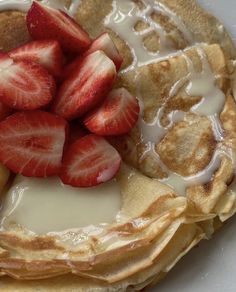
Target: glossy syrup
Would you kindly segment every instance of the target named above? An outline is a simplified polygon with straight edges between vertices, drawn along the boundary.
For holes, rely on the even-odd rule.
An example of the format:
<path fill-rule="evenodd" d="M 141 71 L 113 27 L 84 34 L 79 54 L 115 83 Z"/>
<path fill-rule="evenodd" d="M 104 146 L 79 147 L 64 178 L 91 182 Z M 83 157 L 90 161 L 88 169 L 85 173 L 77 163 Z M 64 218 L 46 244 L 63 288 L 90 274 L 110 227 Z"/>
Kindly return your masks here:
<path fill-rule="evenodd" d="M 225 94 L 217 87 L 217 77 L 213 74 L 202 46 L 196 45 L 192 36 L 179 17 L 162 4 L 148 0 L 142 0 L 145 7 L 142 11 L 131 1 L 119 0 L 113 0 L 113 12 L 106 18 L 105 25 L 114 31 L 129 45 L 133 55 L 133 64 L 124 71 L 134 70 L 138 66 L 146 65 L 150 63 L 157 62 L 169 57 L 174 53 L 169 50 L 169 45 L 167 39 L 165 30 L 153 21 L 150 16 L 153 11 L 158 11 L 167 16 L 170 17 L 189 44 L 196 48 L 202 64 L 202 68 L 201 72 L 196 72 L 192 62 L 187 56 L 184 51 L 176 54 L 183 54 L 185 58 L 188 70 L 188 74 L 173 85 L 165 102 L 159 110 L 151 123 L 145 122 L 143 118 L 143 106 L 141 93 L 138 97 L 140 101 L 141 109 L 139 124 L 142 140 L 146 145 L 146 150 L 142 155 L 141 160 L 150 155 L 162 168 L 168 175 L 167 179 L 163 180 L 163 182 L 173 187 L 179 194 L 184 195 L 187 187 L 197 184 L 203 184 L 211 180 L 213 174 L 218 167 L 223 154 L 221 150 L 217 148 L 209 165 L 201 172 L 191 177 L 183 177 L 171 171 L 164 165 L 155 149 L 155 147 L 167 133 L 172 126 L 185 118 L 185 113 L 181 111 L 175 111 L 170 113 L 169 117 L 170 123 L 165 128 L 161 124 L 161 117 L 166 104 L 178 91 L 187 82 L 186 93 L 191 96 L 202 97 L 201 101 L 196 105 L 191 108 L 191 112 L 208 117 L 211 121 L 216 140 L 219 142 L 223 140 L 223 130 L 219 118 L 219 114 L 222 110 L 225 102 Z M 156 53 L 149 52 L 143 45 L 143 37 L 154 30 L 160 37 L 160 50 Z M 146 22 L 150 28 L 140 32 L 134 30 L 135 24 L 140 20 Z"/>

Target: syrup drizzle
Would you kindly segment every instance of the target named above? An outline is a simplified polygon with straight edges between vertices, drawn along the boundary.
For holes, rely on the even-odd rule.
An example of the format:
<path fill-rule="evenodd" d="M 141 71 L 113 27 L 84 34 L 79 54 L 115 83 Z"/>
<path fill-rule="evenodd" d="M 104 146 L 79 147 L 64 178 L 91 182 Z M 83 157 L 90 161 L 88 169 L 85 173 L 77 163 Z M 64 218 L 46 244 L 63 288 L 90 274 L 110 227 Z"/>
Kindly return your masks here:
<path fill-rule="evenodd" d="M 216 86 L 216 78 L 212 72 L 203 49 L 199 47 L 197 51 L 201 59 L 202 65 L 202 70 L 199 74 L 195 70 L 192 62 L 185 54 L 185 57 L 189 72 L 184 81 L 188 80 L 188 84 L 185 92 L 191 96 L 202 96 L 200 103 L 192 107 L 191 112 L 195 113 L 202 116 L 207 116 L 211 121 L 213 130 L 215 135 L 215 139 L 219 142 L 223 140 L 223 132 L 219 118 L 219 114 L 224 106 L 225 96 L 223 92 Z M 161 163 L 160 165 L 160 159 L 159 155 L 155 153 L 155 145 L 161 141 L 157 139 L 158 140 L 151 140 L 151 143 L 155 143 L 153 147 L 147 146 L 152 156 L 159 160 L 159 164 L 168 175 L 168 179 L 161 180 L 175 189 L 179 194 L 184 195 L 187 187 L 198 184 L 203 184 L 210 181 L 214 173 L 220 165 L 220 161 L 223 154 L 227 154 L 220 148 L 216 149 L 210 164 L 202 171 L 193 176 L 185 177 L 179 175 L 171 171 Z M 161 139 L 175 123 L 184 119 L 185 114 L 181 111 L 176 111 L 170 115 L 170 123 L 167 128 L 163 128 L 160 124 L 159 113 L 155 120 L 155 124 L 159 124 L 161 131 Z M 160 129 L 154 128 L 152 124 L 148 124 L 150 133 Z M 168 101 L 173 95 L 173 88 L 169 96 Z M 174 91 L 176 94 L 176 88 L 179 84 L 178 80 L 178 84 L 174 86 Z M 142 131 L 146 130 L 142 125 L 141 130 Z M 177 120 L 172 118 L 177 115 Z M 161 108 L 158 112 L 162 112 L 163 108 Z M 143 138 L 148 138 L 144 135 L 142 135 Z M 150 142 L 150 135 L 149 136 L 148 144 Z M 146 151 L 144 155 L 148 155 Z M 144 140 L 143 143 L 148 142 Z M 152 125 L 152 131 L 150 128 Z"/>
<path fill-rule="evenodd" d="M 191 96 L 203 96 L 202 100 L 197 105 L 193 106 L 192 111 L 193 112 L 200 115 L 211 116 L 220 114 L 223 108 L 225 101 L 225 96 L 223 92 L 216 86 L 216 76 L 213 75 L 209 63 L 207 62 L 207 58 L 205 54 L 204 50 L 199 47 L 198 46 L 197 50 L 199 57 L 200 55 L 202 66 L 202 70 L 199 74 L 194 70 L 193 65 L 190 59 L 185 55 L 185 58 L 188 66 L 188 70 L 190 73 L 189 81 L 190 80 L 189 84 L 186 89 L 186 92 Z"/>
<path fill-rule="evenodd" d="M 119 35 L 129 46 L 133 55 L 133 62 L 130 67 L 124 70 L 127 71 L 136 67 L 137 66 L 141 66 L 151 62 L 165 58 L 174 52 L 169 45 L 169 43 L 166 32 L 163 27 L 154 21 L 151 16 L 153 12 L 159 12 L 169 17 L 183 34 L 186 40 L 191 44 L 194 42 L 192 36 L 179 17 L 162 4 L 160 3 L 149 0 L 144 0 L 142 1 L 145 6 L 144 10 L 140 10 L 134 2 L 125 0 L 113 0 L 113 10 L 110 15 L 109 14 L 105 20 L 105 26 L 111 29 Z M 160 48 L 158 52 L 149 52 L 145 47 L 143 43 L 143 38 L 153 31 L 159 35 L 159 46 Z M 139 32 L 135 31 L 134 27 L 138 20 L 148 24 L 148 28 Z"/>
<path fill-rule="evenodd" d="M 169 101 L 178 91 L 183 85 L 184 83 L 188 82 L 186 89 L 186 93 L 190 96 L 202 96 L 202 100 L 191 108 L 190 112 L 203 116 L 208 116 L 212 123 L 212 125 L 217 141 L 221 141 L 223 138 L 223 132 L 219 118 L 219 114 L 224 106 L 225 98 L 224 94 L 216 85 L 216 78 L 213 74 L 209 65 L 203 49 L 198 46 L 197 50 L 202 62 L 203 67 L 201 72 L 197 73 L 194 68 L 191 60 L 184 54 L 189 71 L 188 75 L 177 81 L 172 87 L 168 97 L 163 105 L 158 111 L 156 116 L 152 123 L 146 123 L 143 119 L 140 119 L 140 127 L 144 143 L 151 142 L 158 144 L 172 126 L 176 123 L 184 119 L 185 115 L 183 111 L 176 110 L 170 113 L 169 116 L 170 123 L 167 127 L 163 127 L 160 122 L 165 106 Z M 144 107 L 141 101 L 143 97 L 139 96 L 141 107 L 142 110 Z"/>
<path fill-rule="evenodd" d="M 68 10 L 69 15 L 74 16 L 75 16 L 78 10 L 80 2 L 82 1 L 80 0 L 74 0 L 70 2 L 72 3 L 71 4 Z"/>
<path fill-rule="evenodd" d="M 162 126 L 160 121 L 166 104 L 172 97 L 176 95 L 179 89 L 187 82 L 186 93 L 190 96 L 202 97 L 201 101 L 190 109 L 191 112 L 202 116 L 207 116 L 211 121 L 216 140 L 219 142 L 223 140 L 223 132 L 219 118 L 219 114 L 224 106 L 225 100 L 225 95 L 216 85 L 217 78 L 213 74 L 204 51 L 200 46 L 196 46 L 202 65 L 202 70 L 200 73 L 196 71 L 190 58 L 188 58 L 184 51 L 179 53 L 183 53 L 185 58 L 189 73 L 185 77 L 178 81 L 173 86 L 166 101 L 158 111 L 154 120 L 150 123 L 145 122 L 143 118 L 143 109 L 142 96 L 138 96 L 140 102 L 141 112 L 139 120 L 139 125 L 141 132 L 142 141 L 146 146 L 146 150 L 141 157 L 140 163 L 148 155 L 152 156 L 153 160 L 157 161 L 161 167 L 168 175 L 167 179 L 161 180 L 165 183 L 173 187 L 179 194 L 184 195 L 187 187 L 197 184 L 203 184 L 211 180 L 213 174 L 219 166 L 223 152 L 221 148 L 216 149 L 211 161 L 209 165 L 204 170 L 192 177 L 183 177 L 171 171 L 164 165 L 155 149 L 155 147 L 167 133 L 170 128 L 177 122 L 184 120 L 186 114 L 181 111 L 174 111 L 169 114 L 170 123 L 165 127 Z M 151 17 L 152 12 L 157 11 L 169 17 L 190 44 L 195 44 L 191 34 L 183 24 L 180 18 L 162 4 L 147 0 L 142 1 L 145 7 L 142 11 L 132 2 L 128 2 L 124 0 L 113 0 L 113 12 L 105 19 L 105 25 L 118 34 L 129 46 L 133 54 L 133 64 L 124 71 L 132 70 L 136 67 L 159 61 L 170 56 L 171 52 L 169 48 L 165 30 L 153 21 Z M 160 37 L 160 50 L 156 53 L 149 52 L 143 45 L 143 37 L 154 30 Z M 140 32 L 134 31 L 134 26 L 138 21 L 142 21 L 148 24 L 149 28 Z"/>

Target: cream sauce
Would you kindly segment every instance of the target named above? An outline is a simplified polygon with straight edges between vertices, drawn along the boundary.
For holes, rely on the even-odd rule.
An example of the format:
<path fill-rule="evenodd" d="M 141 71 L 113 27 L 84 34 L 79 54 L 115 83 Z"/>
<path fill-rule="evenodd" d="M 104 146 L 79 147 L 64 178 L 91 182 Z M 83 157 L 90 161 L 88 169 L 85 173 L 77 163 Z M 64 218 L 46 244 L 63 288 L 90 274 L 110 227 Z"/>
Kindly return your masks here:
<path fill-rule="evenodd" d="M 223 154 L 220 150 L 216 150 L 212 159 L 209 165 L 202 171 L 193 176 L 185 177 L 184 177 L 172 172 L 169 172 L 169 176 L 166 180 L 161 180 L 166 184 L 172 187 L 179 195 L 184 196 L 187 188 L 196 185 L 201 185 L 211 181 L 212 178 L 215 172 L 219 167 L 220 166 L 221 158 Z"/>
<path fill-rule="evenodd" d="M 225 102 L 225 96 L 223 92 L 217 87 L 216 82 L 216 78 L 213 74 L 211 69 L 208 63 L 203 49 L 199 47 L 198 49 L 198 53 L 201 58 L 202 64 L 202 71 L 199 73 L 196 72 L 190 59 L 185 55 L 185 57 L 188 67 L 189 74 L 188 75 L 189 83 L 186 89 L 187 94 L 191 96 L 199 96 L 203 98 L 200 103 L 192 107 L 191 111 L 195 113 L 203 116 L 207 116 L 211 121 L 213 130 L 215 135 L 215 139 L 219 142 L 223 140 L 223 130 L 219 118 L 219 114 L 222 110 Z M 164 180 L 165 183 L 173 187 L 180 195 L 184 195 L 187 188 L 194 185 L 200 184 L 204 184 L 210 181 L 214 173 L 220 165 L 222 154 L 226 154 L 220 149 L 217 149 L 209 165 L 202 171 L 194 176 L 188 177 L 183 177 L 170 171 L 166 171 L 169 175 L 168 179 Z"/>
<path fill-rule="evenodd" d="M 150 13 L 150 7 L 146 7 L 145 10 L 141 11 L 138 8 L 133 2 L 124 0 L 119 0 L 117 1 L 113 1 L 113 10 L 111 14 L 107 18 L 105 21 L 105 25 L 109 28 L 116 32 L 122 39 L 126 41 L 130 48 L 133 54 L 133 62 L 132 67 L 144 62 L 148 61 L 151 59 L 156 59 L 159 54 L 153 54 L 147 50 L 144 46 L 142 41 L 144 37 L 152 31 L 152 28 L 141 32 L 135 32 L 134 27 L 138 20 L 142 20 L 146 22 L 148 18 L 148 13 Z M 160 41 L 164 36 L 163 29 L 156 27 L 160 36 Z"/>
<path fill-rule="evenodd" d="M 223 149 L 220 147 L 217 148 L 213 156 L 211 161 L 207 167 L 202 171 L 192 176 L 184 177 L 168 169 L 166 165 L 162 161 L 158 154 L 155 150 L 155 144 L 148 142 L 147 145 L 147 149 L 144 153 L 141 159 L 144 159 L 147 155 L 151 155 L 153 159 L 169 177 L 161 180 L 160 181 L 168 185 L 174 189 L 178 195 L 185 196 L 186 190 L 189 187 L 196 185 L 205 184 L 211 180 L 216 170 L 219 168 L 222 156 L 224 155 L 229 156 L 228 149 Z"/>
<path fill-rule="evenodd" d="M 152 156 L 169 176 L 164 182 L 172 186 L 179 194 L 184 195 L 187 187 L 197 184 L 208 182 L 219 165 L 221 155 L 216 151 L 211 162 L 206 169 L 192 177 L 183 177 L 170 171 L 163 163 L 155 150 L 155 145 L 157 145 L 175 123 L 184 119 L 185 113 L 178 111 L 170 113 L 169 118 L 170 122 L 167 127 L 163 127 L 160 121 L 166 104 L 178 91 L 187 81 L 186 93 L 191 96 L 197 96 L 202 97 L 201 101 L 196 105 L 192 107 L 191 111 L 199 115 L 206 116 L 211 120 L 214 133 L 217 141 L 223 140 L 223 132 L 218 115 L 223 108 L 225 101 L 225 95 L 216 84 L 217 79 L 212 72 L 204 51 L 200 46 L 197 50 L 202 63 L 202 72 L 196 72 L 191 60 L 184 54 L 188 68 L 188 75 L 174 84 L 165 103 L 157 112 L 156 116 L 151 123 L 147 123 L 143 118 L 143 111 L 142 96 L 138 96 L 140 103 L 141 111 L 139 120 L 139 124 L 142 140 L 147 146 L 146 150 L 143 154 L 140 161 L 144 159 L 148 154 Z M 123 0 L 113 0 L 113 12 L 106 18 L 105 25 L 118 34 L 129 46 L 133 54 L 133 63 L 126 71 L 135 69 L 135 67 L 140 66 L 161 60 L 163 56 L 170 55 L 170 52 L 165 30 L 155 23 L 150 16 L 152 12 L 156 10 L 170 17 L 189 42 L 194 43 L 191 35 L 176 15 L 160 4 L 155 4 L 150 0 L 144 0 L 145 8 L 141 11 L 134 3 Z M 151 31 L 156 31 L 160 38 L 160 51 L 156 53 L 149 52 L 143 45 L 143 38 Z M 135 24 L 140 20 L 148 24 L 149 28 L 140 32 L 134 31 Z"/>
<path fill-rule="evenodd" d="M 108 15 L 105 21 L 105 26 L 117 33 L 129 46 L 133 54 L 133 64 L 128 68 L 125 71 L 129 70 L 134 67 L 143 65 L 160 59 L 169 55 L 173 51 L 168 40 L 166 32 L 163 27 L 154 21 L 151 16 L 154 11 L 159 12 L 169 17 L 183 34 L 186 39 L 190 43 L 194 42 L 192 36 L 179 17 L 162 4 L 149 0 L 144 0 L 142 1 L 145 6 L 145 8 L 141 10 L 132 1 L 122 0 L 113 0 L 113 9 L 110 15 Z M 143 39 L 151 32 L 156 32 L 159 37 L 159 44 L 160 50 L 156 53 L 147 51 L 143 43 Z M 138 21 L 142 21 L 148 24 L 148 28 L 139 32 L 135 30 L 135 25 Z"/>
<path fill-rule="evenodd" d="M 175 124 L 184 119 L 185 115 L 186 114 L 182 111 L 177 111 L 177 110 L 172 112 L 168 115 L 169 119 L 169 123 L 168 126 L 164 127 L 162 126 L 160 121 L 163 114 L 163 111 L 164 107 L 163 107 L 159 109 L 157 114 L 153 122 L 149 123 L 145 122 L 143 118 L 140 118 L 139 123 L 139 125 L 141 133 L 142 142 L 146 143 L 151 142 L 157 144 L 161 141 L 168 132 L 169 129 Z"/>
<path fill-rule="evenodd" d="M 114 222 L 121 206 L 120 188 L 116 181 L 112 181 L 93 188 L 73 188 L 62 184 L 59 178 L 49 178 L 45 179 L 31 178 L 27 178 L 22 176 L 18 176 L 15 181 L 12 187 L 7 193 L 3 209 L 0 214 L 3 228 L 7 229 L 15 225 L 20 225 L 35 233 L 40 234 L 56 231 L 62 231 L 67 229 L 84 227 L 93 225 L 101 227 L 101 224 L 108 224 Z"/>
<path fill-rule="evenodd" d="M 192 108 L 192 112 L 201 115 L 209 116 L 213 115 L 218 114 L 222 111 L 225 101 L 225 96 L 223 92 L 216 85 L 216 78 L 213 74 L 204 51 L 204 50 L 199 47 L 198 49 L 198 53 L 201 59 L 202 63 L 202 71 L 199 73 L 196 72 L 191 61 L 185 54 L 185 56 L 188 67 L 188 71 L 190 72 L 189 81 L 186 91 L 190 96 L 198 96 L 202 97 L 201 102 L 196 105 Z"/>
<path fill-rule="evenodd" d="M 70 8 L 69 6 L 68 12 L 71 16 L 75 16 L 79 8 L 79 7 L 81 0 L 72 0 L 71 3 Z"/>
<path fill-rule="evenodd" d="M 143 118 L 141 117 L 139 121 L 139 125 L 141 132 L 141 138 L 144 143 L 152 142 L 153 143 L 157 143 L 165 136 L 168 131 L 168 128 L 164 128 L 161 124 L 160 121 L 160 117 L 162 113 L 162 110 L 160 109 L 157 114 L 153 122 L 151 123 L 149 123 L 145 122 Z"/>
<path fill-rule="evenodd" d="M 189 74 L 175 83 L 171 89 L 168 97 L 163 105 L 158 111 L 156 116 L 152 123 L 147 123 L 141 118 L 139 122 L 143 140 L 144 143 L 151 142 L 158 144 L 172 126 L 176 123 L 184 119 L 185 113 L 177 110 L 169 114 L 170 123 L 165 129 L 160 122 L 164 108 L 167 103 L 178 91 L 182 87 L 184 83 L 188 82 L 186 89 L 186 93 L 190 96 L 199 96 L 203 99 L 197 104 L 192 107 L 191 112 L 204 116 L 208 116 L 212 123 L 212 125 L 215 135 L 217 141 L 223 139 L 223 132 L 218 114 L 222 111 L 225 101 L 225 94 L 220 90 L 216 84 L 216 78 L 212 72 L 205 55 L 203 49 L 199 48 L 198 52 L 202 62 L 202 71 L 199 73 L 196 72 L 190 59 L 184 54 L 187 65 Z M 143 98 L 139 95 L 140 105 Z M 142 104 L 141 109 L 144 107 Z M 141 116 L 143 113 L 142 109 Z"/>

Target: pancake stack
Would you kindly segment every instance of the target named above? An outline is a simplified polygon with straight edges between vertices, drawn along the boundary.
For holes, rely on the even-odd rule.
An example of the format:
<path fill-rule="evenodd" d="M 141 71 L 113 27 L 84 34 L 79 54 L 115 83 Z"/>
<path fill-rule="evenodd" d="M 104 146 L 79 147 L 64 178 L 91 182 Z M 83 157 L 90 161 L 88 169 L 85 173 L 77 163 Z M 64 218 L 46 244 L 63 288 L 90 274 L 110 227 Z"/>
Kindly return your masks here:
<path fill-rule="evenodd" d="M 139 98 L 142 109 L 139 121 L 134 129 L 127 135 L 109 140 L 120 152 L 124 162 L 117 179 L 121 189 L 122 205 L 118 220 L 95 235 L 85 235 L 81 229 L 66 232 L 60 235 L 36 235 L 21 226 L 11 226 L 0 231 L 0 266 L 2 278 L 2 291 L 35 291 L 35 287 L 44 291 L 126 291 L 139 291 L 158 282 L 190 250 L 203 239 L 209 239 L 216 230 L 236 212 L 235 164 L 236 136 L 235 118 L 236 114 L 236 105 L 233 93 L 234 85 L 234 62 L 236 51 L 230 38 L 221 23 L 212 16 L 206 13 L 192 0 L 130 1 L 116 0 L 80 0 L 74 17 L 94 38 L 104 32 L 109 32 L 124 59 L 123 65 L 115 87 L 124 87 Z M 0 49 L 7 51 L 29 40 L 25 22 L 25 13 L 16 11 L 3 11 L 0 15 Z M 6 184 L 9 172 L 2 166 L 1 172 L 2 186 Z M 124 19 L 114 25 L 114 19 L 120 13 Z"/>

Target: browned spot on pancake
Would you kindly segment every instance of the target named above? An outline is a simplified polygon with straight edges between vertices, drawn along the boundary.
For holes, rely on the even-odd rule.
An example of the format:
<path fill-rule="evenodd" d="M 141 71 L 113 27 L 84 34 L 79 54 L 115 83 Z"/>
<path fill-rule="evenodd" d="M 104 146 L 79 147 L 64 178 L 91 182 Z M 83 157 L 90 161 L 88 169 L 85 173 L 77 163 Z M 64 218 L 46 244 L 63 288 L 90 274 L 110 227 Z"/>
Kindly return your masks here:
<path fill-rule="evenodd" d="M 125 86 L 133 94 L 142 97 L 144 106 L 143 115 L 144 122 L 152 123 L 159 109 L 164 106 L 164 111 L 161 120 L 161 124 L 165 127 L 169 125 L 169 113 L 176 110 L 180 110 L 188 113 L 195 104 L 199 103 L 202 97 L 198 96 L 189 96 L 186 92 L 186 87 L 189 82 L 187 76 L 189 72 L 185 57 L 181 54 L 168 60 L 150 64 L 120 75 L 118 86 Z M 162 142 L 161 153 L 169 168 L 183 175 L 187 175 L 194 174 L 207 166 L 211 159 L 216 144 L 214 139 L 210 121 L 203 119 L 208 121 L 208 126 L 201 123 L 199 125 L 204 126 L 195 133 L 199 137 L 193 137 L 194 149 L 192 144 L 190 150 L 192 157 L 188 157 L 188 151 L 187 147 L 189 142 L 185 141 L 186 146 L 184 147 L 184 140 L 191 136 L 191 127 L 183 133 L 183 136 L 178 138 L 179 147 L 172 151 L 162 148 L 167 141 Z M 128 143 L 122 142 L 124 147 L 120 147 L 119 151 L 124 153 L 124 157 L 128 156 L 125 161 L 138 169 L 147 176 L 157 178 L 162 178 L 166 177 L 166 173 L 160 168 L 160 164 L 152 153 L 143 155 L 147 149 L 141 140 L 141 136 L 137 129 L 123 138 Z M 226 61 L 223 53 L 221 49 L 218 45 L 213 45 L 204 48 L 208 60 L 214 74 L 218 77 L 217 84 L 221 90 L 228 86 L 227 73 Z M 197 50 L 195 48 L 184 51 L 193 63 L 194 68 L 196 72 L 202 72 L 202 62 Z M 171 139 L 170 143 L 175 144 L 176 135 L 174 127 L 167 137 Z M 185 169 L 184 164 L 193 162 L 193 164 Z M 173 96 L 169 96 L 174 86 L 176 86 Z M 181 151 L 181 160 L 178 151 Z M 183 80 L 178 85 L 179 80 Z M 172 166 L 170 165 L 173 159 Z M 203 142 L 200 143 L 201 138 Z"/>
<path fill-rule="evenodd" d="M 119 152 L 124 160 L 126 162 L 131 165 L 136 166 L 138 163 L 139 158 L 138 156 L 138 152 L 136 151 L 136 147 L 139 142 L 140 138 L 140 135 L 137 128 L 135 128 L 132 130 L 132 134 L 129 134 L 119 137 L 119 139 L 115 138 L 110 138 L 109 141 Z"/>
<path fill-rule="evenodd" d="M 94 236 L 91 236 L 91 241 L 93 244 L 93 246 L 95 246 L 99 244 L 99 240 Z"/>
<path fill-rule="evenodd" d="M 167 166 L 171 170 L 181 175 L 185 176 L 189 176 L 193 175 L 202 170 L 209 164 L 212 158 L 215 149 L 216 143 L 210 120 L 204 117 L 193 116 L 185 121 L 183 121 L 178 123 L 173 127 L 159 144 L 156 149 L 160 156 L 162 160 Z"/>
<path fill-rule="evenodd" d="M 236 138 L 236 104 L 234 99 L 232 95 L 228 94 L 224 108 L 220 116 L 220 119 L 222 123 L 224 129 L 228 138 Z"/>
<path fill-rule="evenodd" d="M 167 39 L 172 47 L 173 48 L 178 49 L 182 49 L 189 45 L 188 41 L 184 38 L 184 36 L 180 30 L 179 32 L 179 30 L 169 17 L 169 16 L 163 14 L 163 13 L 156 11 L 155 11 L 151 14 L 151 18 L 164 29 L 166 33 Z"/>
<path fill-rule="evenodd" d="M 168 71 L 170 70 L 171 66 L 170 62 L 167 60 L 162 62 L 161 61 L 160 67 L 161 65 L 161 69 Z"/>
<path fill-rule="evenodd" d="M 159 25 L 164 29 L 164 33 L 166 38 L 165 43 L 166 41 L 165 47 L 170 50 L 177 49 L 181 49 L 185 48 L 188 44 L 183 35 L 176 27 L 168 16 L 163 14 L 163 13 L 155 11 L 151 14 L 151 18 Z M 160 36 L 157 32 L 153 31 L 150 31 L 143 39 L 143 43 L 146 49 L 150 52 L 156 53 L 156 52 L 160 51 Z M 138 32 L 142 31 L 150 27 L 150 25 L 146 22 L 142 20 L 140 20 L 135 24 L 134 29 Z M 140 9 L 144 9 L 145 5 L 140 1 L 134 1 L 139 8 Z"/>
<path fill-rule="evenodd" d="M 204 195 L 206 195 L 210 192 L 212 191 L 213 185 L 212 187 L 212 182 L 210 182 L 212 181 L 208 182 L 201 187 L 204 189 Z"/>
<path fill-rule="evenodd" d="M 174 96 L 171 100 L 167 102 L 166 108 L 168 109 L 168 113 L 175 110 L 181 110 L 186 112 L 190 110 L 193 106 L 197 104 L 201 101 L 202 97 L 190 96 L 185 93 L 181 94 L 180 92 L 178 95 Z"/>
<path fill-rule="evenodd" d="M 186 27 L 189 28 L 195 41 L 198 42 L 212 44 L 221 44 L 224 51 L 228 55 L 234 58 L 236 57 L 235 47 L 228 33 L 225 31 L 222 33 L 219 29 L 219 21 L 212 15 L 202 9 L 197 3 L 197 1 L 187 0 L 189 1 L 183 0 L 160 0 L 165 5 L 171 10 L 173 10 L 178 17 L 183 20 Z"/>
<path fill-rule="evenodd" d="M 162 179 L 167 177 L 167 172 L 163 171 L 157 160 L 153 159 L 153 156 L 150 154 L 143 156 L 143 154 L 147 148 L 145 144 L 140 142 L 140 133 L 137 128 L 134 128 L 130 134 L 118 138 L 110 138 L 109 140 L 112 145 L 116 148 L 121 155 L 123 160 L 128 164 L 136 168 L 146 175 L 151 178 L 158 178 Z"/>
<path fill-rule="evenodd" d="M 158 34 L 154 31 L 153 31 L 149 33 L 143 38 L 143 43 L 145 48 L 150 52 L 152 52 L 154 53 L 159 51 L 160 49 L 160 38 Z"/>
<path fill-rule="evenodd" d="M 137 5 L 140 10 L 144 9 L 145 7 L 145 5 L 142 0 L 132 0 L 132 2 L 133 2 Z"/>
<path fill-rule="evenodd" d="M 9 251 L 2 248 L 0 248 L 0 258 L 5 258 L 10 256 L 10 252 Z"/>
<path fill-rule="evenodd" d="M 210 213 L 215 207 L 220 198 L 226 193 L 228 184 L 232 181 L 233 173 L 233 165 L 231 159 L 226 156 L 227 155 L 222 155 L 221 163 L 219 168 L 214 174 L 211 181 L 203 185 L 199 185 L 193 186 L 188 188 L 187 192 L 187 196 L 190 201 L 195 205 L 196 209 L 203 213 Z"/>
<path fill-rule="evenodd" d="M 149 26 L 149 24 L 143 21 L 140 20 L 135 24 L 134 29 L 138 32 L 142 31 L 148 28 Z"/>
<path fill-rule="evenodd" d="M 172 22 L 172 21 L 168 16 L 163 14 L 163 13 L 155 11 L 151 14 L 151 18 L 159 25 L 163 28 L 166 39 L 165 42 L 166 42 L 165 47 L 170 50 L 177 49 L 181 49 L 185 48 L 188 44 L 188 42 L 184 39 L 184 35 L 177 28 Z M 147 50 L 151 52 L 158 52 L 160 49 L 160 36 L 157 32 L 153 31 L 152 31 L 146 35 L 143 39 L 143 43 Z M 144 30 L 148 28 L 149 24 L 142 20 L 140 20 L 135 24 L 134 29 L 139 32 Z M 142 1 L 134 1 L 139 7 L 139 9 L 143 9 L 146 7 L 138 2 Z"/>
<path fill-rule="evenodd" d="M 163 13 L 157 11 L 153 11 L 155 12 L 152 12 L 151 17 L 156 23 L 160 24 L 160 26 L 164 28 L 167 33 L 171 32 L 173 30 L 177 28 L 171 23 L 169 18 L 168 16 L 163 14 Z"/>
<path fill-rule="evenodd" d="M 146 150 L 139 150 L 140 157 L 138 167 L 138 169 L 144 173 L 147 176 L 151 178 L 154 178 L 163 179 L 168 177 L 168 174 L 164 171 L 159 163 L 159 161 L 155 159 L 151 153 L 149 153 L 143 157 L 142 158 L 142 153 Z M 142 149 L 147 149 L 147 148 L 143 143 L 142 145 Z"/>
<path fill-rule="evenodd" d="M 21 12 L 1 12 L 0 15 L 0 50 L 7 51 L 19 46 L 22 44 L 26 43 L 29 39 L 29 35 L 27 30 L 25 18 L 25 14 Z"/>
<path fill-rule="evenodd" d="M 169 209 L 169 207 L 168 202 L 172 202 L 174 201 L 176 196 L 172 193 L 159 197 L 153 204 L 150 205 L 150 206 L 145 212 L 143 215 L 144 217 L 153 216 L 157 211 L 161 213 L 163 212 L 163 213 Z M 161 209 L 161 212 L 160 211 Z"/>
<path fill-rule="evenodd" d="M 202 98 L 200 97 L 193 97 L 189 96 L 184 92 L 181 90 L 177 95 L 173 97 L 167 102 L 165 107 L 163 111 L 163 115 L 161 118 L 161 124 L 164 126 L 168 126 L 170 122 L 169 115 L 172 112 L 176 110 L 180 110 L 184 112 L 189 112 L 192 107 L 200 102 Z"/>
<path fill-rule="evenodd" d="M 30 250 L 36 251 L 45 250 L 65 250 L 61 247 L 55 244 L 55 240 L 53 238 L 47 237 L 37 237 L 33 239 L 28 240 L 28 239 L 21 238 L 21 239 L 17 236 L 10 234 L 9 235 L 2 233 L 0 233 L 0 239 L 2 246 L 9 245 L 12 247 L 16 246 Z"/>

